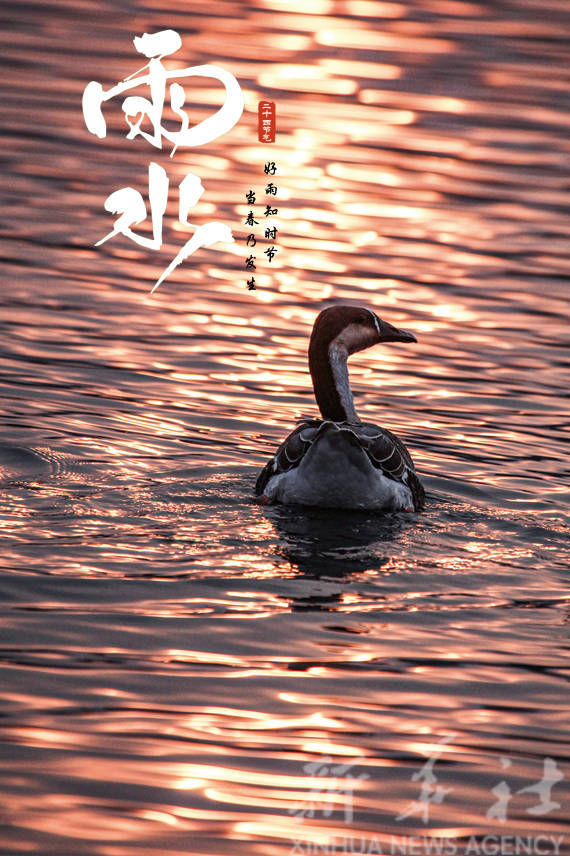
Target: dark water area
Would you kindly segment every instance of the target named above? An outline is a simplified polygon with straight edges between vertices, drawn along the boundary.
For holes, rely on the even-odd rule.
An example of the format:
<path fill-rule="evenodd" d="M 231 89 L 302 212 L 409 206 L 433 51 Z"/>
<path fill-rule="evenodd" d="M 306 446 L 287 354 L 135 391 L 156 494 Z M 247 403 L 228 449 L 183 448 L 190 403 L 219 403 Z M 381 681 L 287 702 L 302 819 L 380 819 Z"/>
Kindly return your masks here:
<path fill-rule="evenodd" d="M 569 7 L 563 0 L 514 0 L 507 2 L 332 0 L 226 2 L 47 0 L 0 6 L 2 49 L 2 208 L 0 519 L 1 700 L 0 719 L 0 853 L 69 856 L 374 853 L 426 856 L 431 844 L 447 854 L 570 854 L 569 671 L 569 415 Z M 411 450 L 428 493 L 426 511 L 385 515 L 257 506 L 253 496 L 256 474 L 298 419 L 317 415 L 305 357 L 311 326 L 322 307 L 340 302 L 364 305 L 417 336 L 418 345 L 383 345 L 351 357 L 351 379 L 360 416 L 394 430 Z M 169 27 L 180 33 L 183 48 L 164 65 L 177 69 L 211 62 L 233 73 L 243 89 L 246 110 L 235 128 L 205 146 L 160 151 L 139 137 L 129 141 L 119 104 L 106 107 L 107 137 L 89 134 L 81 112 L 82 91 L 91 79 L 109 88 L 144 64 L 131 39 Z M 147 197 L 150 160 L 166 168 L 171 181 L 160 252 L 120 236 L 94 247 L 113 227 L 104 199 L 128 184 Z M 267 159 L 277 163 L 278 253 L 269 264 L 258 241 L 257 291 L 246 289 L 247 191 L 253 187 L 263 202 Z M 178 184 L 190 170 L 201 178 L 205 192 L 188 217 L 194 226 L 217 220 L 232 228 L 235 243 L 200 249 L 150 295 L 153 285 L 192 231 L 178 222 Z M 192 123 L 207 118 L 223 101 L 219 83 L 195 79 L 186 87 Z M 257 102 L 276 102 L 278 139 L 268 146 L 257 140 Z M 137 231 L 150 237 L 150 217 Z"/>

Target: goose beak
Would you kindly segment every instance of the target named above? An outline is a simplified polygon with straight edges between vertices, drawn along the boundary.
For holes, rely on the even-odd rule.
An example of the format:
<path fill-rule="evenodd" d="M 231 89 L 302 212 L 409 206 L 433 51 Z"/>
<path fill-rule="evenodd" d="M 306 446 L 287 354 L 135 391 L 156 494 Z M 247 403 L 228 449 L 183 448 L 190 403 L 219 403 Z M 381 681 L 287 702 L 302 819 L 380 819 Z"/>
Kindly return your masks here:
<path fill-rule="evenodd" d="M 380 337 L 379 342 L 418 342 L 415 336 L 412 332 L 405 330 L 396 328 L 387 322 L 378 319 L 378 330 Z"/>
<path fill-rule="evenodd" d="M 413 342 L 417 343 L 417 339 L 415 335 L 411 332 L 406 330 L 399 329 L 398 331 L 397 329 L 398 337 L 397 341 L 408 342 Z"/>

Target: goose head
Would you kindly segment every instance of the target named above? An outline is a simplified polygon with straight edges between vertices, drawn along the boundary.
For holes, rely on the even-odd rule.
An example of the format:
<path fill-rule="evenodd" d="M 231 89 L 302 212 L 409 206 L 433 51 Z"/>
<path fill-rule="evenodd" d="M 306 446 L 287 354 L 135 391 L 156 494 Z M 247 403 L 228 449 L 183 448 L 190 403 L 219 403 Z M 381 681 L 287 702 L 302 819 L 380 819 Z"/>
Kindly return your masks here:
<path fill-rule="evenodd" d="M 315 321 L 309 344 L 309 364 L 316 400 L 324 419 L 342 422 L 359 422 L 355 409 L 348 379 L 347 358 L 352 354 L 383 342 L 418 342 L 413 333 L 395 327 L 377 316 L 372 310 L 362 307 L 340 305 L 327 308 L 321 312 Z"/>

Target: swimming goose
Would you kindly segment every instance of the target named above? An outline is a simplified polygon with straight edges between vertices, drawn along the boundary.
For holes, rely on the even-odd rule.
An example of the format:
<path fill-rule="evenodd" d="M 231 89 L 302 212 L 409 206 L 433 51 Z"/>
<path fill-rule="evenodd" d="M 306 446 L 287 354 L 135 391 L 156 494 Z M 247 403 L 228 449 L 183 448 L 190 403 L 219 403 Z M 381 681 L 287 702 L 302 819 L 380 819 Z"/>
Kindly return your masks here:
<path fill-rule="evenodd" d="M 417 342 L 413 333 L 395 328 L 370 310 L 346 305 L 338 305 L 323 310 L 316 319 L 309 343 L 309 365 L 315 396 L 323 419 L 302 422 L 279 447 L 276 453 L 260 473 L 256 485 L 257 501 L 262 504 L 276 502 L 333 508 L 366 509 L 378 511 L 419 510 L 424 507 L 424 490 L 417 475 L 410 455 L 403 443 L 388 430 L 360 420 L 356 413 L 348 377 L 347 358 L 352 354 L 381 342 Z"/>

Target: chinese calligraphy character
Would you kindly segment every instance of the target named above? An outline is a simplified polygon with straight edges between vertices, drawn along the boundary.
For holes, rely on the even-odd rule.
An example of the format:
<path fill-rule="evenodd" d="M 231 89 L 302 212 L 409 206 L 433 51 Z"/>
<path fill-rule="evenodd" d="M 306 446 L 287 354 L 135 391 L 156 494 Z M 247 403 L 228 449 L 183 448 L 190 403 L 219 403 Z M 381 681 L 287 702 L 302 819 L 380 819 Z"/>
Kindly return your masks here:
<path fill-rule="evenodd" d="M 308 763 L 302 768 L 312 776 L 313 784 L 310 794 L 311 798 L 305 805 L 297 803 L 288 810 L 289 814 L 299 817 L 315 817 L 315 805 L 323 806 L 322 811 L 323 817 L 330 817 L 334 810 L 334 803 L 340 801 L 337 797 L 344 797 L 344 817 L 346 823 L 351 823 L 353 819 L 353 794 L 356 781 L 370 778 L 367 773 L 353 776 L 348 771 L 355 765 L 351 763 L 331 766 L 332 758 L 325 755 L 322 760 Z M 338 786 L 339 777 L 344 778 L 344 785 Z"/>
<path fill-rule="evenodd" d="M 151 162 L 148 171 L 149 199 L 153 231 L 153 238 L 148 238 L 137 234 L 130 228 L 147 218 L 147 210 L 142 196 L 139 191 L 131 187 L 122 188 L 110 194 L 104 204 L 105 210 L 113 214 L 119 214 L 111 232 L 97 242 L 95 246 L 100 245 L 119 234 L 124 235 L 139 245 L 155 250 L 160 248 L 162 244 L 162 220 L 166 209 L 169 181 L 165 170 L 158 164 Z"/>
<path fill-rule="evenodd" d="M 153 293 L 169 274 L 180 264 L 201 247 L 209 248 L 214 244 L 218 242 L 223 242 L 230 243 L 234 241 L 231 231 L 228 226 L 220 222 L 213 221 L 197 227 L 195 233 L 184 245 L 170 264 L 165 270 L 150 292 Z"/>
<path fill-rule="evenodd" d="M 265 101 L 260 101 L 258 104 L 258 140 L 263 143 L 274 143 L 276 131 L 276 109 L 275 102 Z"/>
<path fill-rule="evenodd" d="M 429 807 L 431 803 L 441 804 L 446 796 L 453 788 L 445 788 L 439 785 L 434 787 L 437 778 L 434 772 L 434 766 L 443 751 L 443 746 L 453 740 L 457 734 L 453 733 L 442 738 L 438 742 L 442 748 L 434 752 L 422 767 L 420 771 L 412 775 L 412 781 L 422 781 L 419 799 L 411 802 L 406 810 L 397 816 L 395 820 L 400 821 L 414 814 L 420 814 L 424 824 L 429 822 Z"/>
<path fill-rule="evenodd" d="M 560 803 L 552 801 L 551 796 L 551 792 L 554 785 L 563 780 L 564 776 L 557 767 L 555 759 L 545 758 L 543 764 L 543 775 L 540 781 L 533 785 L 522 788 L 516 793 L 536 793 L 540 799 L 539 803 L 527 809 L 527 813 L 536 816 L 545 815 L 550 811 L 561 807 Z"/>
<path fill-rule="evenodd" d="M 149 249 L 158 250 L 162 244 L 162 222 L 166 207 L 169 185 L 169 180 L 164 168 L 151 161 L 148 172 L 149 196 L 153 237 L 148 238 L 133 231 L 132 226 L 137 225 L 147 218 L 147 210 L 142 196 L 139 191 L 131 187 L 122 188 L 109 195 L 104 206 L 108 212 L 119 215 L 114 224 L 112 231 L 97 242 L 96 247 L 120 234 Z M 210 222 L 196 228 L 194 235 L 188 240 L 161 276 L 152 289 L 152 293 L 173 270 L 200 247 L 208 247 L 218 242 L 234 242 L 229 227 L 219 222 Z M 204 193 L 204 188 L 198 176 L 188 173 L 179 185 L 179 220 L 182 225 L 188 225 L 188 213 Z"/>
<path fill-rule="evenodd" d="M 134 38 L 135 49 L 149 60 L 143 67 L 106 92 L 98 81 L 91 81 L 84 90 L 82 106 L 85 123 L 89 131 L 101 139 L 106 136 L 106 124 L 102 110 L 102 104 L 117 96 L 141 86 L 147 86 L 150 92 L 150 99 L 140 96 L 128 96 L 121 104 L 129 130 L 126 138 L 131 139 L 139 135 L 158 148 L 162 148 L 162 137 L 173 144 L 172 156 L 177 147 L 203 145 L 216 139 L 231 129 L 241 117 L 244 107 L 244 98 L 239 84 L 233 75 L 221 68 L 213 65 L 203 65 L 167 71 L 162 63 L 163 58 L 176 52 L 182 44 L 179 34 L 173 30 L 165 30 L 152 34 L 146 34 Z M 191 128 L 186 112 L 182 109 L 185 101 L 185 93 L 182 86 L 175 82 L 170 85 L 170 106 L 173 112 L 180 120 L 180 130 L 170 131 L 161 124 L 164 105 L 166 98 L 166 84 L 171 78 L 208 77 L 219 81 L 225 86 L 225 101 L 221 108 L 211 116 Z M 152 134 L 142 130 L 141 126 L 146 116 L 152 127 Z M 148 69 L 146 74 L 139 74 Z"/>
<path fill-rule="evenodd" d="M 276 241 L 278 230 L 273 224 L 267 223 L 264 229 L 264 238 L 269 241 Z M 280 250 L 272 244 L 262 251 L 270 264 Z M 252 208 L 243 222 L 252 229 L 260 223 L 255 216 Z M 267 161 L 264 166 L 264 174 L 274 176 L 277 172 L 277 164 L 273 161 Z M 272 181 L 268 181 L 265 186 L 265 195 L 275 197 L 279 189 Z M 245 239 L 246 247 L 255 247 L 257 243 L 256 234 L 252 230 Z M 256 201 L 256 190 L 250 188 L 245 195 L 246 200 L 249 205 L 253 205 Z M 267 204 L 263 213 L 266 218 L 278 214 L 278 208 Z M 251 255 L 245 261 L 246 270 L 255 269 L 254 261 L 256 257 Z M 260 118 L 265 110 L 273 110 L 269 103 L 259 102 Z M 253 277 L 247 281 L 249 288 L 251 282 L 255 283 Z"/>
<path fill-rule="evenodd" d="M 162 148 L 162 137 L 173 143 L 171 158 L 178 145 L 202 145 L 215 139 L 233 127 L 243 113 L 244 101 L 240 86 L 234 76 L 212 64 L 169 71 L 162 64 L 163 58 L 176 52 L 182 44 L 179 34 L 173 30 L 164 30 L 154 34 L 145 34 L 134 38 L 135 49 L 149 59 L 147 63 L 120 83 L 105 92 L 99 82 L 92 81 L 84 88 L 82 105 L 84 118 L 88 131 L 101 139 L 106 136 L 106 124 L 102 110 L 103 102 L 141 86 L 148 87 L 150 98 L 131 94 L 123 100 L 122 108 L 129 131 L 126 138 L 142 137 L 157 148 Z M 121 234 L 146 249 L 159 250 L 162 245 L 163 220 L 167 204 L 169 181 L 165 169 L 152 161 L 148 169 L 148 195 L 152 227 L 152 238 L 139 234 L 132 228 L 147 219 L 147 209 L 141 193 L 133 187 L 123 187 L 107 196 L 104 207 L 107 211 L 117 216 L 111 231 L 97 242 L 96 247 Z M 226 90 L 224 104 L 215 114 L 191 128 L 188 116 L 183 109 L 186 97 L 183 87 L 175 81 L 170 86 L 170 107 L 180 121 L 180 130 L 170 132 L 161 125 L 166 95 L 166 82 L 174 77 L 197 77 L 212 77 L 222 82 Z M 218 242 L 233 242 L 231 230 L 222 223 L 213 221 L 196 227 L 188 221 L 189 212 L 205 191 L 199 176 L 188 173 L 179 184 L 179 223 L 195 230 L 155 284 L 151 294 L 175 268 L 201 247 L 209 247 Z M 147 119 L 153 132 L 144 131 L 141 126 Z"/>
<path fill-rule="evenodd" d="M 561 807 L 560 803 L 551 800 L 551 792 L 553 787 L 565 777 L 557 767 L 556 762 L 553 758 L 545 758 L 543 764 L 543 776 L 537 783 L 522 788 L 515 792 L 519 794 L 526 793 L 536 793 L 540 801 L 526 810 L 527 814 L 538 816 L 545 815 L 553 810 Z M 497 801 L 485 812 L 488 819 L 496 819 L 501 823 L 505 823 L 507 819 L 507 807 L 513 795 L 510 787 L 506 781 L 502 780 L 499 784 L 494 787 L 491 792 L 498 797 Z M 509 759 L 501 758 L 502 769 L 506 769 L 512 764 Z"/>
<path fill-rule="evenodd" d="M 255 278 L 252 276 L 250 280 L 247 281 L 248 290 L 256 290 L 255 282 Z"/>
<path fill-rule="evenodd" d="M 109 195 L 104 205 L 105 209 L 111 213 L 120 215 L 111 232 L 94 245 L 98 246 L 118 234 L 124 235 L 140 245 L 152 249 L 160 249 L 162 242 L 162 219 L 166 209 L 169 181 L 166 171 L 158 164 L 151 162 L 148 170 L 149 198 L 154 237 L 150 239 L 132 232 L 131 226 L 138 224 L 147 218 L 147 213 L 143 198 L 140 192 L 131 187 L 122 188 Z M 179 221 L 184 225 L 188 225 L 188 213 L 201 197 L 204 192 L 204 188 L 199 177 L 189 172 L 179 185 Z"/>
<path fill-rule="evenodd" d="M 508 804 L 512 797 L 512 792 L 507 782 L 503 780 L 490 791 L 497 797 L 497 801 L 487 810 L 486 815 L 487 819 L 496 819 L 502 823 L 506 822 L 507 816 L 507 810 Z M 500 761 L 504 770 L 509 768 L 512 762 L 507 758 L 501 757 Z"/>

